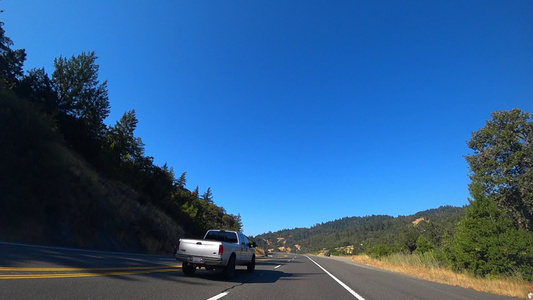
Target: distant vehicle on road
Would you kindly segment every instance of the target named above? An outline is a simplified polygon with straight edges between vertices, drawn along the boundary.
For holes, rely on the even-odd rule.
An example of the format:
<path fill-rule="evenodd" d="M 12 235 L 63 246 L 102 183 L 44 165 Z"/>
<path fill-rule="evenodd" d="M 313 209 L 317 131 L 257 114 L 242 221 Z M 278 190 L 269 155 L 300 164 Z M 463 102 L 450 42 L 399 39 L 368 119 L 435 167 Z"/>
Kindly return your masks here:
<path fill-rule="evenodd" d="M 330 257 L 331 253 L 330 255 L 330 252 L 326 252 L 324 255 L 328 257 Z"/>
<path fill-rule="evenodd" d="M 243 233 L 216 229 L 212 229 L 207 231 L 202 240 L 194 239 L 181 239 L 178 241 L 175 253 L 175 258 L 182 263 L 182 270 L 185 275 L 193 275 L 197 268 L 203 267 L 208 270 L 221 270 L 226 279 L 231 279 L 234 275 L 236 265 L 243 265 L 247 266 L 247 270 L 252 273 L 255 269 L 255 243 L 251 243 Z"/>

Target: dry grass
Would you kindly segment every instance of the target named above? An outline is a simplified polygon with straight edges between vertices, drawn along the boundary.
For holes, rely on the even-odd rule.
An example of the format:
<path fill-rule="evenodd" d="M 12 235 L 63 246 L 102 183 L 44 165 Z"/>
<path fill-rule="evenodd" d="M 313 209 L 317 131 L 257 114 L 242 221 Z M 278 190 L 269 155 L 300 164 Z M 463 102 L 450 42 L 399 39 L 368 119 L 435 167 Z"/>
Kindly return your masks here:
<path fill-rule="evenodd" d="M 533 291 L 533 283 L 524 280 L 520 278 L 507 277 L 494 279 L 484 278 L 477 278 L 466 273 L 461 273 L 455 272 L 440 266 L 436 259 L 430 255 L 411 255 L 395 254 L 388 257 L 380 259 L 374 259 L 366 255 L 351 256 L 353 261 L 364 264 L 426 280 L 440 283 L 468 288 L 489 293 L 520 298 L 524 299 L 528 299 L 527 294 Z"/>
<path fill-rule="evenodd" d="M 265 257 L 266 255 L 266 253 L 264 249 L 260 247 L 257 247 L 255 248 L 256 252 L 256 256 L 259 257 Z"/>

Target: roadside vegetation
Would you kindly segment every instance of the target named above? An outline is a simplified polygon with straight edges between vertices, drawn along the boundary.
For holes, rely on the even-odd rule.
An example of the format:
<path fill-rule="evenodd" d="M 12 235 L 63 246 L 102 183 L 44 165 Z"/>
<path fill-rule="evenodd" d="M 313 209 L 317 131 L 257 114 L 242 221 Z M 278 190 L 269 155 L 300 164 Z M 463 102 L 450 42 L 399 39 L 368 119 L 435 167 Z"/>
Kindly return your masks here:
<path fill-rule="evenodd" d="M 240 230 L 242 226 L 240 216 L 227 213 L 224 208 L 216 205 L 213 200 L 213 193 L 209 187 L 202 193 L 199 188 L 187 189 L 186 171 L 176 176 L 172 167 L 165 164 L 161 166 L 154 164 L 154 158 L 145 154 L 143 140 L 134 134 L 138 122 L 134 108 L 124 114 L 112 127 L 104 123 L 110 112 L 111 106 L 106 81 L 99 80 L 97 58 L 95 52 L 86 52 L 70 57 L 59 57 L 54 60 L 54 69 L 50 75 L 43 69 L 23 70 L 26 54 L 25 49 L 12 49 L 14 44 L 5 32 L 0 21 L 0 195 L 0 240 L 133 252 L 169 253 L 179 237 L 201 237 L 208 228 L 216 228 Z"/>
<path fill-rule="evenodd" d="M 499 276 L 479 277 L 468 271 L 454 271 L 443 265 L 441 261 L 432 253 L 416 254 L 411 255 L 399 253 L 395 253 L 388 256 L 380 258 L 373 258 L 368 255 L 364 254 L 352 256 L 352 260 L 359 263 L 376 267 L 382 269 L 391 271 L 430 281 L 456 286 L 472 289 L 479 291 L 524 299 L 528 299 L 528 294 L 533 292 L 533 283 L 524 279 L 519 273 L 512 276 Z"/>
<path fill-rule="evenodd" d="M 266 257 L 267 255 L 266 251 L 262 248 L 261 247 L 257 247 L 255 248 L 256 254 L 256 256 L 259 257 Z"/>
<path fill-rule="evenodd" d="M 445 283 L 475 288 L 480 290 L 522 297 L 533 292 L 532 286 L 533 278 L 533 122 L 530 114 L 518 109 L 494 112 L 483 128 L 472 133 L 472 139 L 467 143 L 473 152 L 466 157 L 470 170 L 470 204 L 463 208 L 443 207 L 406 217 L 374 216 L 347 218 L 317 225 L 311 228 L 301 228 L 264 234 L 257 237 L 259 245 L 274 249 L 291 249 L 297 244 L 306 252 L 322 253 L 329 252 L 334 255 L 355 255 L 355 260 Z"/>

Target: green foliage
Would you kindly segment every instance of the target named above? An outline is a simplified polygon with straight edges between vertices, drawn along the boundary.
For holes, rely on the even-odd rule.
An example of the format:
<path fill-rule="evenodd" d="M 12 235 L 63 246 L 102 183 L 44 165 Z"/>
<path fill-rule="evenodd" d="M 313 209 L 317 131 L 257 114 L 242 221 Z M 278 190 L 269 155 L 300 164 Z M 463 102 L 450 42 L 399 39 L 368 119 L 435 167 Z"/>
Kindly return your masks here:
<path fill-rule="evenodd" d="M 185 187 L 187 182 L 186 175 L 187 172 L 183 172 L 178 180 L 177 179 L 176 185 L 179 187 L 177 188 L 184 189 Z"/>
<path fill-rule="evenodd" d="M 526 279 L 533 280 L 533 255 L 532 251 L 533 239 L 533 233 L 521 228 L 515 228 L 512 221 L 497 205 L 495 201 L 485 195 L 482 184 L 472 184 L 471 189 L 474 197 L 464 219 L 459 223 L 457 233 L 448 253 L 449 260 L 454 268 L 470 270 L 479 276 L 504 274 L 511 275 L 519 270 Z"/>
<path fill-rule="evenodd" d="M 200 199 L 198 189 L 193 192 L 187 190 L 185 172 L 179 179 L 175 178 L 174 170 L 166 164 L 161 167 L 154 164 L 154 157 L 145 156 L 142 138 L 134 136 L 138 122 L 134 110 L 126 112 L 114 126 L 107 127 L 104 122 L 110 111 L 106 81 L 99 83 L 97 57 L 93 51 L 68 58 L 59 57 L 54 62 L 55 68 L 51 79 L 42 69 L 34 69 L 23 75 L 22 68 L 25 57 L 25 50 L 11 50 L 12 41 L 4 35 L 3 25 L 0 21 L 0 171 L 2 200 L 0 204 L 0 239 L 28 242 L 54 243 L 58 245 L 155 252 L 168 251 L 176 240 L 184 235 L 201 237 L 208 228 L 241 230 L 242 226 L 241 215 L 232 215 L 213 203 L 213 195 L 210 187 Z"/>
<path fill-rule="evenodd" d="M 533 125 L 529 114 L 517 109 L 492 113 L 492 120 L 488 121 L 485 127 L 473 133 L 469 146 L 475 153 L 466 157 L 471 171 L 470 177 L 472 181 L 469 187 L 472 199 L 463 220 L 459 223 L 456 235 L 444 249 L 449 264 L 456 269 L 466 269 L 479 276 L 511 275 L 519 272 L 524 279 L 533 280 L 533 184 L 532 162 L 533 150 L 531 140 L 533 136 Z"/>
<path fill-rule="evenodd" d="M 379 244 L 373 246 L 369 249 L 366 252 L 366 254 L 373 258 L 381 258 L 386 257 L 392 254 L 394 249 L 391 246 Z"/>
<path fill-rule="evenodd" d="M 67 59 L 60 56 L 54 62 L 55 69 L 52 75 L 53 84 L 58 96 L 58 110 L 83 122 L 92 137 L 100 137 L 104 135 L 106 128 L 104 122 L 110 112 L 110 105 L 108 97 L 107 85 L 107 81 L 100 83 L 98 79 L 98 71 L 99 67 L 96 63 L 97 57 L 94 52 L 84 53 Z"/>
<path fill-rule="evenodd" d="M 417 244 L 418 238 L 419 240 L 420 233 L 417 227 L 413 225 L 409 225 L 405 227 L 401 236 L 401 242 L 402 244 L 409 252 L 411 254 L 416 250 L 418 245 Z"/>
<path fill-rule="evenodd" d="M 423 234 L 422 234 L 417 238 L 416 243 L 417 246 L 415 251 L 417 254 L 421 254 L 432 251 L 436 250 L 436 247 L 434 243 Z"/>
<path fill-rule="evenodd" d="M 281 247 L 288 247 L 294 250 L 298 244 L 304 252 L 317 252 L 323 249 L 330 249 L 334 254 L 334 249 L 349 246 L 353 247 L 353 254 L 366 253 L 372 250 L 374 246 L 381 245 L 388 247 L 395 252 L 406 249 L 405 245 L 407 237 L 407 232 L 411 230 L 415 235 L 411 241 L 415 244 L 421 232 L 433 243 L 439 247 L 443 244 L 444 236 L 453 232 L 456 224 L 462 216 L 464 209 L 458 207 L 444 206 L 437 209 L 432 209 L 409 216 L 394 217 L 390 216 L 382 216 L 350 217 L 315 225 L 310 228 L 299 228 L 266 233 L 256 236 L 256 243 L 266 249 L 277 249 Z M 414 226 L 412 222 L 423 217 L 426 221 Z"/>
<path fill-rule="evenodd" d="M 442 225 L 435 222 L 423 222 L 418 224 L 419 229 L 421 233 L 427 241 L 429 243 L 436 249 L 438 248 L 442 248 L 444 241 L 445 237 L 452 233 L 452 228 L 446 228 Z M 420 246 L 418 240 L 417 241 L 418 248 Z"/>
<path fill-rule="evenodd" d="M 33 69 L 28 72 L 28 74 L 21 79 L 19 84 L 16 89 L 16 91 L 19 97 L 28 101 L 36 105 L 41 111 L 50 116 L 52 116 L 57 113 L 58 107 L 57 93 L 53 90 L 53 83 L 44 70 L 44 67 L 39 69 Z"/>
<path fill-rule="evenodd" d="M 183 212 L 184 212 L 188 215 L 193 219 L 195 219 L 198 214 L 199 208 L 187 202 L 183 204 L 181 208 L 182 208 Z"/>
<path fill-rule="evenodd" d="M 125 113 L 115 125 L 110 127 L 107 133 L 107 141 L 111 157 L 117 163 L 132 162 L 144 156 L 144 145 L 140 137 L 135 137 L 134 132 L 138 123 L 134 109 Z"/>
<path fill-rule="evenodd" d="M 3 27 L 4 23 L 0 21 L 0 88 L 8 90 L 13 89 L 17 84 L 20 79 L 23 75 L 23 66 L 26 59 L 26 54 L 24 49 L 13 50 L 10 46 L 13 46 L 13 42 L 10 38 L 6 36 Z"/>
<path fill-rule="evenodd" d="M 208 187 L 208 188 L 204 194 L 202 195 L 202 199 L 207 202 L 209 203 L 213 203 L 213 199 L 212 192 L 210 187 Z"/>
<path fill-rule="evenodd" d="M 192 192 L 192 196 L 197 197 L 199 196 L 199 186 L 196 186 L 195 190 Z"/>
<path fill-rule="evenodd" d="M 475 152 L 471 155 L 466 156 L 471 172 L 470 177 L 473 184 L 482 184 L 482 193 L 494 200 L 517 227 L 533 231 L 533 172 L 533 142 L 533 124 L 530 114 L 517 109 L 509 111 L 500 111 L 492 113 L 492 120 L 488 121 L 485 127 L 472 134 L 472 138 L 468 145 Z"/>

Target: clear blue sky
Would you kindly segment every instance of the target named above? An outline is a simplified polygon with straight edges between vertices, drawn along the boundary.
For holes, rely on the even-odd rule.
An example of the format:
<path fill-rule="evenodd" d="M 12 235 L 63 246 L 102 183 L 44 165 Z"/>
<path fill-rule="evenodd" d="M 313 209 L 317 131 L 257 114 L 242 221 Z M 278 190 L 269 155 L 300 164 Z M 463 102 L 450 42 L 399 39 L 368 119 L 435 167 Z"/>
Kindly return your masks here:
<path fill-rule="evenodd" d="M 242 215 L 245 234 L 252 235 L 288 228 L 304 227 L 348 216 L 362 216 L 374 214 L 405 215 L 444 205 L 462 206 L 468 203 L 468 167 L 463 156 L 470 152 L 466 144 L 473 132 L 483 127 L 493 111 L 517 108 L 533 113 L 533 0 L 474 1 L 258 1 L 94 0 L 2 0 L 0 18 L 5 24 L 6 33 L 15 43 L 14 48 L 25 48 L 28 54 L 25 68 L 43 67 L 51 75 L 55 57 L 76 55 L 84 51 L 95 51 L 99 58 L 101 80 L 107 80 L 112 111 L 106 122 L 113 125 L 127 110 L 135 109 L 139 120 L 137 135 L 145 142 L 147 155 L 153 156 L 158 166 L 168 162 L 177 175 L 187 171 L 187 187 L 192 190 L 198 185 L 201 193 L 211 186 L 215 203 L 224 207 L 230 213 Z"/>

